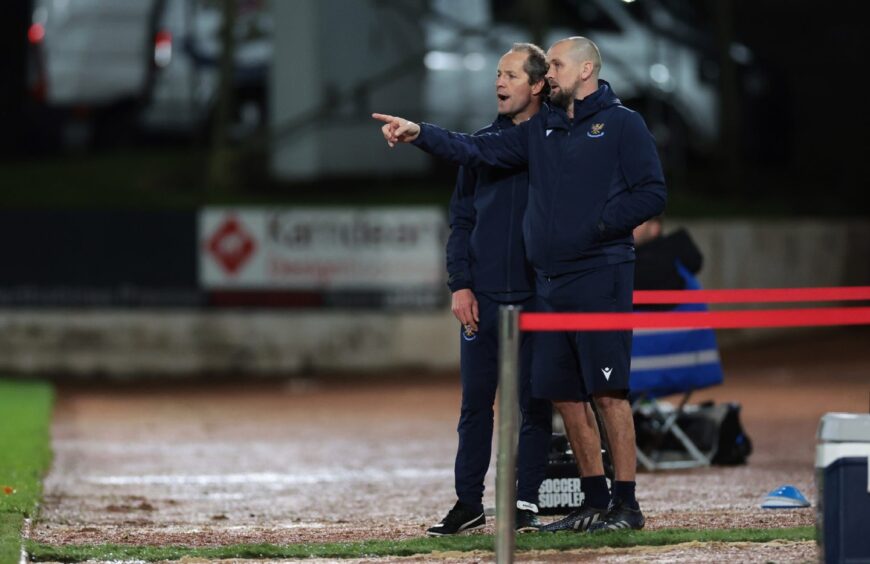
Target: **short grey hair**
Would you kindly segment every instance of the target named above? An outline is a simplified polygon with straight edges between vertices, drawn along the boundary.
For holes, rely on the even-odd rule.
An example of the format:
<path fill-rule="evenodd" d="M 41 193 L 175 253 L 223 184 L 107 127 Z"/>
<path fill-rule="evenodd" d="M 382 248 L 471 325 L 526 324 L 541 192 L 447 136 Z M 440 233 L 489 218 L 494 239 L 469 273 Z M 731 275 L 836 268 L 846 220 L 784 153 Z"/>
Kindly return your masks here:
<path fill-rule="evenodd" d="M 532 43 L 514 43 L 509 52 L 514 52 L 525 53 L 527 58 L 523 65 L 523 69 L 527 74 L 529 78 L 529 84 L 533 85 L 542 80 L 545 81 L 543 94 L 547 94 L 549 89 L 545 77 L 548 70 L 549 66 L 546 60 L 546 55 L 542 48 Z"/>

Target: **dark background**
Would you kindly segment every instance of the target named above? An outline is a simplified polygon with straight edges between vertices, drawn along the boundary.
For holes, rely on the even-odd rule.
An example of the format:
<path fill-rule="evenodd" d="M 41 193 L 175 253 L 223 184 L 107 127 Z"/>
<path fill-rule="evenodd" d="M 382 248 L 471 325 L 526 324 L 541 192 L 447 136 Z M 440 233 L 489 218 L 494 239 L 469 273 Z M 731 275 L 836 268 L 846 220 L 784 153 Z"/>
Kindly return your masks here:
<path fill-rule="evenodd" d="M 719 144 L 712 153 L 690 158 L 683 169 L 668 176 L 671 189 L 670 214 L 692 216 L 761 215 L 867 215 L 870 209 L 864 194 L 868 186 L 865 158 L 870 148 L 864 86 L 870 42 L 858 2 L 815 3 L 774 0 L 727 2 L 690 2 L 699 32 L 710 39 L 711 56 L 721 58 L 723 45 L 736 40 L 751 47 L 763 95 L 750 101 L 738 90 L 722 86 L 728 119 Z M 209 203 L 316 203 L 336 201 L 347 203 L 445 203 L 443 183 L 452 182 L 453 168 L 433 164 L 430 174 L 417 178 L 376 178 L 327 179 L 304 183 L 281 183 L 269 178 L 263 147 L 248 151 L 237 161 L 244 186 L 216 191 L 202 180 L 210 157 L 208 144 L 201 140 L 156 144 L 138 139 L 109 144 L 86 154 L 66 155 L 45 138 L 53 117 L 36 111 L 25 96 L 26 32 L 31 12 L 28 0 L 4 1 L 4 16 L 0 21 L 0 207 L 8 209 L 89 207 L 150 209 L 170 207 L 190 209 Z M 548 3 L 513 0 L 493 0 L 495 18 L 509 20 L 533 6 L 541 8 L 550 21 L 560 21 L 573 0 L 552 0 Z M 420 187 L 412 195 L 404 188 L 410 180 Z"/>

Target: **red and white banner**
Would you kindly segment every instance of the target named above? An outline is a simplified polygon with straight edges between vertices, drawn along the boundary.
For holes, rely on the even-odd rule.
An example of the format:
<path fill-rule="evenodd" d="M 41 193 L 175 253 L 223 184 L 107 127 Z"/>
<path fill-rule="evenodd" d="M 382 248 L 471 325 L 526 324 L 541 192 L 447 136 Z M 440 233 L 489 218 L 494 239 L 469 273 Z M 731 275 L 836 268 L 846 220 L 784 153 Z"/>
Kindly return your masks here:
<path fill-rule="evenodd" d="M 437 208 L 274 208 L 206 208 L 199 213 L 199 279 L 204 290 L 323 291 L 365 291 L 382 292 L 427 291 L 444 292 L 444 246 L 446 225 L 443 212 Z"/>

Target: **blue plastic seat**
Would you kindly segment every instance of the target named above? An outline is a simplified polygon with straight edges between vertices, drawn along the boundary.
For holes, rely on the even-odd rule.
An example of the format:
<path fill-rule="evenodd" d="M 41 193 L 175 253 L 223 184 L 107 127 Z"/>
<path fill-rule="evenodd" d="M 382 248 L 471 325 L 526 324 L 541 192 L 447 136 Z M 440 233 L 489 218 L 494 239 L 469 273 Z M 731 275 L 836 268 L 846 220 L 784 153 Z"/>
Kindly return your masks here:
<path fill-rule="evenodd" d="M 636 414 L 647 418 L 661 438 L 669 434 L 682 446 L 681 452 L 664 452 L 654 449 L 638 447 L 638 463 L 648 470 L 683 468 L 708 465 L 716 452 L 702 452 L 680 426 L 679 419 L 685 414 L 689 397 L 694 391 L 721 384 L 724 378 L 715 333 L 712 329 L 654 329 L 634 331 L 630 378 L 632 408 Z M 702 288 L 695 277 L 678 263 L 677 267 L 689 290 Z M 672 311 L 707 311 L 707 304 L 680 304 Z M 659 397 L 681 394 L 678 406 L 658 401 Z"/>

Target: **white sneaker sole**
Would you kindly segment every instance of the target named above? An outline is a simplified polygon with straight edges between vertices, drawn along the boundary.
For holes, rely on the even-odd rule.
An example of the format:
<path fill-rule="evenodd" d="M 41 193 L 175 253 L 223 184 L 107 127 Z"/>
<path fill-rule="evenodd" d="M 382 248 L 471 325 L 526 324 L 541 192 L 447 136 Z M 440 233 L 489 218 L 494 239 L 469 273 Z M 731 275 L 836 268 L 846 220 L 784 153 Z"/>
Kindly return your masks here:
<path fill-rule="evenodd" d="M 454 533 L 441 533 L 433 531 L 427 531 L 427 535 L 432 537 L 453 536 L 465 533 L 479 529 L 483 528 L 486 524 L 484 523 L 478 525 L 462 528 Z"/>

